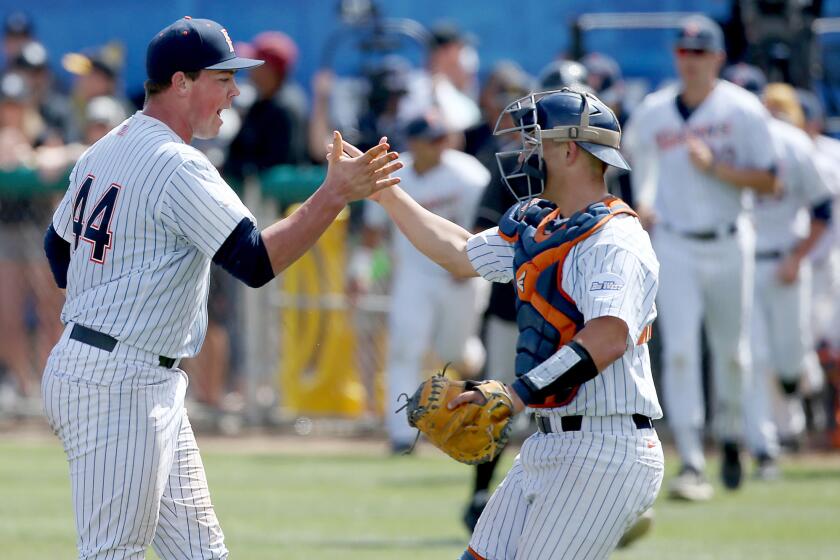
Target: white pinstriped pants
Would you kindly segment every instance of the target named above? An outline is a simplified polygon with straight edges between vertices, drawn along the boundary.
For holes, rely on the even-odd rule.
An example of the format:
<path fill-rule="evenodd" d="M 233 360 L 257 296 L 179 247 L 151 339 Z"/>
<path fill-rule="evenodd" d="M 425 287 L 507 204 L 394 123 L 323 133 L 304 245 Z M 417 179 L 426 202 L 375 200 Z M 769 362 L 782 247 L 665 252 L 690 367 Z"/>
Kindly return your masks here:
<path fill-rule="evenodd" d="M 228 553 L 211 501 L 202 461 L 184 406 L 187 377 L 181 370 L 164 368 L 152 365 L 157 356 L 119 344 L 111 353 L 69 339 L 69 326 L 49 357 L 42 383 L 43 402 L 48 421 L 63 444 L 69 463 L 80 560 L 143 559 L 150 543 L 163 560 L 227 558 Z"/>
<path fill-rule="evenodd" d="M 481 558 L 488 560 L 582 560 L 608 558 L 623 534 L 638 517 L 653 505 L 663 480 L 664 460 L 660 442 L 654 429 L 637 430 L 630 416 L 585 417 L 581 431 L 549 434 L 537 433 L 527 439 L 507 476 L 494 493 L 480 518 L 470 541 L 470 549 Z"/>

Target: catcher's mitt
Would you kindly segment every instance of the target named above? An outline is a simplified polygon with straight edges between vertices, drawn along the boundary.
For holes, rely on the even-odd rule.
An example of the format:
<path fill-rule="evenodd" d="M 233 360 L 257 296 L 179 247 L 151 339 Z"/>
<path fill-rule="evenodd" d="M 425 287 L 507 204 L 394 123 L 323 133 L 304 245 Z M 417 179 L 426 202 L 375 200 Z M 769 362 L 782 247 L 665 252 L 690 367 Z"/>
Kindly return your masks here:
<path fill-rule="evenodd" d="M 470 464 L 480 464 L 494 459 L 508 441 L 511 417 L 514 413 L 512 399 L 506 387 L 498 381 L 473 382 L 455 381 L 439 373 L 422 383 L 413 396 L 409 398 L 406 406 L 408 421 L 411 426 L 417 428 L 437 447 L 459 462 Z M 452 410 L 447 409 L 447 404 L 464 391 L 477 390 L 484 396 L 485 404 L 466 403 Z"/>

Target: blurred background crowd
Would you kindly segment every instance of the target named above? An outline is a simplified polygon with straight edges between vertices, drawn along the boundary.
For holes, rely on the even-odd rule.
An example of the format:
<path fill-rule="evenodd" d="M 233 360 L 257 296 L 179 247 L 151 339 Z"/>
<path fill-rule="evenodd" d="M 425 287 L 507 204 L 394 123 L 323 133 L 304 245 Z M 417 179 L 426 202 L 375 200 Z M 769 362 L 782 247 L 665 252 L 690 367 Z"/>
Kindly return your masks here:
<path fill-rule="evenodd" d="M 471 229 L 491 228 L 513 200 L 500 179 L 495 156 L 512 138 L 492 135 L 503 107 L 529 92 L 571 86 L 589 88 L 614 109 L 623 124 L 646 95 L 677 80 L 672 42 L 685 15 L 700 12 L 717 21 L 725 31 L 728 77 L 760 94 L 767 83 L 794 87 L 802 116 L 793 123 L 805 130 L 820 151 L 828 185 L 840 197 L 840 144 L 830 138 L 840 133 L 840 0 L 739 0 L 606 2 L 593 14 L 584 2 L 564 2 L 528 11 L 482 3 L 431 2 L 427 12 L 402 2 L 342 1 L 316 11 L 325 19 L 297 27 L 258 1 L 254 13 L 267 15 L 263 29 L 251 15 L 247 33 L 235 28 L 238 16 L 187 3 L 195 15 L 228 23 L 239 54 L 265 60 L 266 64 L 236 77 L 242 93 L 224 114 L 220 137 L 196 142 L 251 207 L 256 200 L 264 216 L 280 215 L 319 183 L 330 132 L 336 128 L 362 149 L 384 137 L 407 158 L 406 180 L 430 193 L 423 204 Z M 211 322 L 203 353 L 183 366 L 190 374 L 192 398 L 213 422 L 274 422 L 276 414 L 254 415 L 254 410 L 287 411 L 300 432 L 311 431 L 313 416 L 347 416 L 380 429 L 396 407 L 395 396 L 447 361 L 463 376 L 493 375 L 492 367 L 512 361 L 515 330 L 513 294 L 508 286 L 468 285 L 441 277 L 441 270 L 415 265 L 398 243 L 389 246 L 387 225 L 366 205 L 352 207 L 335 251 L 324 253 L 341 265 L 339 286 L 317 292 L 292 290 L 284 279 L 265 289 L 273 295 L 255 303 L 227 275 L 214 271 L 209 307 Z M 0 63 L 0 420 L 15 421 L 40 415 L 39 379 L 47 354 L 62 330 L 58 318 L 64 297 L 54 285 L 41 249 L 43 234 L 75 160 L 90 145 L 142 106 L 142 62 L 148 35 L 181 14 L 168 15 L 99 44 L 90 44 L 85 33 L 55 35 L 56 24 L 48 9 L 2 12 L 2 59 Z M 835 224 L 813 252 L 813 346 L 820 363 L 794 398 L 779 405 L 782 442 L 787 447 L 840 445 L 840 369 L 839 238 Z M 331 347 L 315 335 L 312 352 L 332 348 L 341 355 L 326 366 L 301 358 L 289 374 L 287 357 L 312 326 L 312 312 L 343 313 L 353 335 L 335 334 L 334 314 L 319 327 L 344 342 Z M 313 382 L 327 401 L 339 402 L 310 379 L 318 366 L 332 369 L 323 378 L 358 376 L 356 404 L 312 409 L 299 385 Z M 632 176 L 618 173 L 608 175 L 610 190 L 633 204 Z M 255 329 L 272 340 L 257 361 L 251 348 Z M 395 452 L 407 446 L 406 436 L 396 424 L 387 430 Z M 256 311 L 276 318 L 273 328 L 247 314 Z M 325 285 L 325 265 L 317 266 L 313 283 Z M 531 34 L 542 41 L 515 42 Z M 289 1 L 286 10 L 306 10 Z M 301 13 L 287 20 L 303 22 Z M 507 25 L 517 30 L 505 37 Z"/>

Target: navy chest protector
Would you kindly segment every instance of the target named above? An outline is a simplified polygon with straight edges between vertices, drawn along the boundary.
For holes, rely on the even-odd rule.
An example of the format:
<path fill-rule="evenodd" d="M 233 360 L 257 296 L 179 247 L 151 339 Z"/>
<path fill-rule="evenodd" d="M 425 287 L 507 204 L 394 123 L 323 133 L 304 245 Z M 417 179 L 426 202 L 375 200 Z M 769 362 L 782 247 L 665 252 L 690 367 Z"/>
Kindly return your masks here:
<path fill-rule="evenodd" d="M 573 299 L 562 288 L 564 261 L 573 247 L 598 231 L 613 217 L 624 214 L 636 216 L 632 209 L 620 199 L 610 196 L 565 219 L 551 202 L 539 199 L 516 204 L 508 210 L 499 223 L 500 235 L 515 246 L 514 278 L 517 296 L 517 322 L 519 331 L 515 368 L 516 376 L 524 375 L 551 356 L 584 327 L 584 318 Z M 564 389 L 561 394 L 548 396 L 543 403 L 531 406 L 544 407 L 556 407 L 568 404 L 577 393 L 579 386 Z"/>

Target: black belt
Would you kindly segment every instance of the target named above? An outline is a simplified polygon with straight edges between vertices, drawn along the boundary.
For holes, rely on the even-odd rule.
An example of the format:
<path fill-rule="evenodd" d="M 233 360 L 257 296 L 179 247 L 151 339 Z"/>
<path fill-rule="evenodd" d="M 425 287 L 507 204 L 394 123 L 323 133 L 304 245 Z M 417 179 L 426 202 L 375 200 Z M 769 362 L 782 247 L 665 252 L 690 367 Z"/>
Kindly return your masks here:
<path fill-rule="evenodd" d="M 755 253 L 755 260 L 776 260 L 780 259 L 785 256 L 786 252 L 779 250 L 771 250 L 767 251 L 759 251 Z"/>
<path fill-rule="evenodd" d="M 560 418 L 561 428 L 561 432 L 568 432 L 581 431 L 583 416 L 575 415 L 577 416 L 565 416 Z M 549 417 L 536 415 L 535 417 L 538 431 L 542 433 L 552 433 L 557 431 L 552 428 Z M 633 414 L 632 418 L 637 429 L 653 429 L 652 420 L 648 417 L 640 414 Z"/>
<path fill-rule="evenodd" d="M 70 338 L 105 351 L 110 352 L 114 349 L 118 341 L 113 337 L 109 335 L 89 328 L 79 324 L 74 324 L 70 334 Z M 175 365 L 176 359 L 163 356 L 158 356 L 160 366 L 166 368 L 171 368 Z"/>
<path fill-rule="evenodd" d="M 679 231 L 669 227 L 665 228 L 683 237 L 696 240 L 705 241 L 710 241 L 730 236 L 737 232 L 737 223 L 732 223 L 722 229 L 691 232 Z"/>

